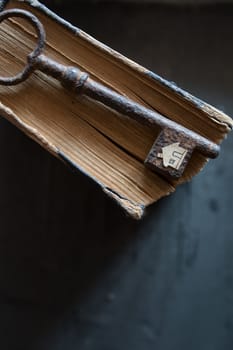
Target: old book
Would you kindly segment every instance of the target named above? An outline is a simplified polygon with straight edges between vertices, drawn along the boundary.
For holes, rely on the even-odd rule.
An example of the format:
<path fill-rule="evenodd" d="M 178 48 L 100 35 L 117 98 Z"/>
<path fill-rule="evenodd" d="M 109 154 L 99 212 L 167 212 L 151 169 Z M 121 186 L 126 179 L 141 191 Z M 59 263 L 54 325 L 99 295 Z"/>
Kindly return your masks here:
<path fill-rule="evenodd" d="M 198 152 L 194 153 L 182 177 L 176 180 L 168 180 L 145 167 L 144 162 L 151 147 L 159 132 L 159 128 L 150 128 L 124 116 L 101 104 L 82 96 L 78 96 L 62 87 L 56 80 L 40 72 L 36 72 L 24 83 L 14 86 L 0 86 L 0 115 L 6 118 L 57 157 L 74 168 L 88 175 L 110 196 L 114 199 L 134 218 L 141 218 L 147 206 L 174 191 L 177 185 L 189 180 L 201 170 L 207 159 Z M 116 52 L 60 18 L 37 1 L 31 0 L 20 1 L 10 0 L 5 7 L 6 9 L 15 8 L 29 10 L 39 18 L 45 27 L 47 35 L 46 55 L 63 64 L 75 66 L 89 73 L 92 78 L 119 93 L 179 123 L 216 143 L 220 143 L 233 125 L 231 118 L 155 74 Z M 0 63 L 2 72 L 7 76 L 19 71 L 24 65 L 27 54 L 35 47 L 35 34 L 32 28 L 24 21 L 17 19 L 11 19 L 1 23 L 0 37 L 1 43 Z"/>

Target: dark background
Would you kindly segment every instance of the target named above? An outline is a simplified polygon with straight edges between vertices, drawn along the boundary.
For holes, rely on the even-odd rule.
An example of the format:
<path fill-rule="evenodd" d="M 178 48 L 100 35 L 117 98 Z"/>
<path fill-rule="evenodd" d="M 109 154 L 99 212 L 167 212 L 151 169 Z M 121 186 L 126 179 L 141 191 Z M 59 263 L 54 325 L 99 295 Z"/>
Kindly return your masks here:
<path fill-rule="evenodd" d="M 221 154 L 217 160 L 209 162 L 203 171 L 188 184 L 181 186 L 174 195 L 162 200 L 151 207 L 142 222 L 136 222 L 125 216 L 124 212 L 101 192 L 96 185 L 79 173 L 74 173 L 7 122 L 1 118 L 0 128 L 0 350 L 71 350 L 75 349 L 106 350 L 183 350 L 229 350 L 233 348 L 233 190 L 232 185 L 233 173 L 232 134 L 223 144 Z M 56 1 L 46 1 L 61 15 L 105 43 L 168 79 L 174 81 L 192 93 L 233 115 L 232 85 L 233 81 L 233 6 L 189 6 L 184 7 L 152 5 L 80 3 L 69 1 L 55 7 Z"/>

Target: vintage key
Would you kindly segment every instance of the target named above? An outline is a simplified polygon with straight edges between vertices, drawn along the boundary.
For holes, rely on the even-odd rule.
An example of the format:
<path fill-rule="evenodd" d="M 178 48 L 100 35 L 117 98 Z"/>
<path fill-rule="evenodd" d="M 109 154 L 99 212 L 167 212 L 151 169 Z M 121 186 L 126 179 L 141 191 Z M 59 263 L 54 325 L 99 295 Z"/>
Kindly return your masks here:
<path fill-rule="evenodd" d="M 218 156 L 220 148 L 217 144 L 169 119 L 152 110 L 145 107 L 97 82 L 90 78 L 88 74 L 81 71 L 76 67 L 62 65 L 42 54 L 46 39 L 45 31 L 43 26 L 36 16 L 27 11 L 16 9 L 4 11 L 0 13 L 0 23 L 4 20 L 13 17 L 20 17 L 30 21 L 31 25 L 35 28 L 38 36 L 38 40 L 37 45 L 33 52 L 28 55 L 27 60 L 27 64 L 23 71 L 14 77 L 0 77 L 0 84 L 5 85 L 16 85 L 26 80 L 36 69 L 59 80 L 63 86 L 79 94 L 83 94 L 94 100 L 98 101 L 124 115 L 152 127 L 155 125 L 159 126 L 161 130 L 150 151 L 145 161 L 145 165 L 167 177 L 179 178 L 183 173 L 195 149 L 208 158 L 214 158 Z"/>

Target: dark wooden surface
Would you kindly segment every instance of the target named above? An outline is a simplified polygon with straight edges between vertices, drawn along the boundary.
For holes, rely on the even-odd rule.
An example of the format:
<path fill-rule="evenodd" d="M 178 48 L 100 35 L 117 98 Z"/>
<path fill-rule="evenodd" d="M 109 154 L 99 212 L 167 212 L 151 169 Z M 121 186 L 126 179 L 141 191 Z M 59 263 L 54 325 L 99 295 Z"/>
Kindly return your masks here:
<path fill-rule="evenodd" d="M 1 118 L 0 123 L 0 305 L 0 350 L 71 350 L 75 349 L 108 350 L 165 350 L 169 349 L 210 350 L 229 350 L 233 348 L 233 153 L 233 140 L 232 135 L 224 142 L 220 157 L 207 165 L 203 172 L 190 183 L 179 188 L 175 194 L 152 206 L 143 221 L 137 223 L 130 219 L 90 181 L 82 175 L 73 173 L 7 122 Z M 125 54 L 220 108 L 233 116 L 233 100 L 232 95 L 233 73 L 232 64 L 233 8 L 180 9 L 161 7 L 131 7 L 116 5 L 92 5 L 56 9 L 64 16 L 101 40 Z"/>

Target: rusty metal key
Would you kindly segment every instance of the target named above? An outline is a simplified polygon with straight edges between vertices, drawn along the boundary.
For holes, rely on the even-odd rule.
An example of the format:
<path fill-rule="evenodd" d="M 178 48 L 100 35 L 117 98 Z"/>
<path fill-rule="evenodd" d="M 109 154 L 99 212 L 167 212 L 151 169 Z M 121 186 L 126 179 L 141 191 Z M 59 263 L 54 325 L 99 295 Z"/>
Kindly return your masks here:
<path fill-rule="evenodd" d="M 5 85 L 15 85 L 25 81 L 36 69 L 60 81 L 63 86 L 74 91 L 78 94 L 82 94 L 105 105 L 114 110 L 141 123 L 151 126 L 159 126 L 161 130 L 152 147 L 145 161 L 145 165 L 158 172 L 163 175 L 175 178 L 179 178 L 183 173 L 195 149 L 208 158 L 214 158 L 218 156 L 219 152 L 219 146 L 206 138 L 159 114 L 159 113 L 145 107 L 101 84 L 93 80 L 87 73 L 83 72 L 76 67 L 68 66 L 63 65 L 47 57 L 42 53 L 45 45 L 46 37 L 44 28 L 39 19 L 30 12 L 18 9 L 14 9 L 0 12 L 0 23 L 4 20 L 13 17 L 19 17 L 28 20 L 35 29 L 38 36 L 37 45 L 33 52 L 28 55 L 27 60 L 27 64 L 23 71 L 13 77 L 0 77 L 0 84 Z"/>

